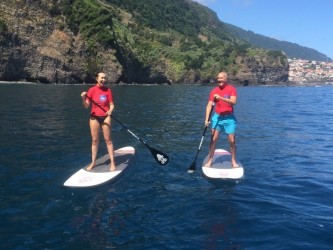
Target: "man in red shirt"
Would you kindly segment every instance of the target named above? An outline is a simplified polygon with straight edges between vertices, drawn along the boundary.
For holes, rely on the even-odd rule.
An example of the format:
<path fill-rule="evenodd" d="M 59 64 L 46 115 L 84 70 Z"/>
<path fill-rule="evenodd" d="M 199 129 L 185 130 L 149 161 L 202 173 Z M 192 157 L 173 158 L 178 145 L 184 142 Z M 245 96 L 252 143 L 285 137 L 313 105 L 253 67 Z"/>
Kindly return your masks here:
<path fill-rule="evenodd" d="M 210 117 L 209 116 L 210 112 L 215 102 L 215 111 L 213 115 L 211 120 L 212 132 L 212 138 L 210 144 L 209 158 L 207 163 L 204 167 L 210 167 L 212 163 L 212 157 L 213 157 L 220 132 L 223 131 L 227 134 L 228 141 L 229 141 L 232 165 L 234 168 L 238 167 L 236 160 L 236 148 L 235 133 L 237 121 L 234 115 L 234 111 L 233 107 L 237 101 L 237 93 L 236 88 L 231 85 L 227 84 L 227 74 L 224 72 L 220 72 L 217 77 L 218 87 L 216 87 L 211 91 L 206 109 L 205 126 L 208 126 Z"/>
<path fill-rule="evenodd" d="M 88 108 L 91 102 L 90 99 L 92 100 L 92 105 L 89 122 L 90 126 L 92 140 L 92 144 L 91 148 L 92 152 L 92 162 L 87 168 L 88 171 L 95 167 L 98 150 L 99 138 L 99 134 L 100 128 L 102 128 L 105 141 L 110 158 L 110 171 L 114 171 L 116 169 L 114 161 L 114 150 L 113 143 L 111 139 L 111 114 L 114 108 L 114 105 L 111 90 L 105 86 L 106 80 L 106 76 L 104 72 L 99 72 L 96 76 L 96 85 L 92 87 L 86 92 L 81 92 L 82 103 L 85 108 Z"/>

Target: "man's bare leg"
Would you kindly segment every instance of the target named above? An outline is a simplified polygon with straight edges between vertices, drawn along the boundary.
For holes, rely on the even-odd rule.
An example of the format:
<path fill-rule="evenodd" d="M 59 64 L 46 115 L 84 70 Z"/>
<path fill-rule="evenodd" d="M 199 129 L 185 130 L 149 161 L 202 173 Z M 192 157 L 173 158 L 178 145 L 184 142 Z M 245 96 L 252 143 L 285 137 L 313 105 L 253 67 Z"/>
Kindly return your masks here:
<path fill-rule="evenodd" d="M 230 145 L 231 159 L 232 167 L 237 169 L 238 165 L 236 161 L 236 147 L 235 134 L 229 134 L 228 136 L 228 140 Z"/>
<path fill-rule="evenodd" d="M 212 135 L 210 145 L 209 157 L 207 162 L 204 167 L 210 167 L 212 164 L 213 157 L 215 152 L 216 144 L 218 140 L 219 136 L 219 132 L 218 130 L 212 129 Z"/>

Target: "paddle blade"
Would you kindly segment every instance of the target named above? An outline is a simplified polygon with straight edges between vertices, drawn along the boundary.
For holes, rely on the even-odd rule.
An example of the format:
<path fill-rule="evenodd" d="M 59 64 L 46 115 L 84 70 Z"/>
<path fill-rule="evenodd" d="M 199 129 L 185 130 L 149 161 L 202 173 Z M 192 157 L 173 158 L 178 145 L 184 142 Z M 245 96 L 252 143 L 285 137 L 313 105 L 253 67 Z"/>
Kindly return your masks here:
<path fill-rule="evenodd" d="M 169 161 L 169 157 L 167 155 L 160 151 L 156 149 L 149 147 L 146 145 L 149 149 L 156 161 L 161 165 L 166 165 Z"/>
<path fill-rule="evenodd" d="M 196 169 L 196 165 L 194 160 L 193 162 L 189 168 L 187 172 L 190 173 L 194 173 Z"/>

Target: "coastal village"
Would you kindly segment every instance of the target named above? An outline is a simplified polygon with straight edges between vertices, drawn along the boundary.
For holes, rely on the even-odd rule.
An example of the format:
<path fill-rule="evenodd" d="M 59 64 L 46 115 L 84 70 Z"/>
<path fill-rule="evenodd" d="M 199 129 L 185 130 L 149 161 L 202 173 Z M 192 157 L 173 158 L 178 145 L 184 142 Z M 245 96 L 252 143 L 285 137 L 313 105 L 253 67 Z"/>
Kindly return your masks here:
<path fill-rule="evenodd" d="M 324 84 L 333 84 L 333 62 L 312 61 L 300 59 L 288 59 L 289 65 L 289 81 L 294 83 L 307 85 L 308 84 L 315 84 L 319 83 Z"/>

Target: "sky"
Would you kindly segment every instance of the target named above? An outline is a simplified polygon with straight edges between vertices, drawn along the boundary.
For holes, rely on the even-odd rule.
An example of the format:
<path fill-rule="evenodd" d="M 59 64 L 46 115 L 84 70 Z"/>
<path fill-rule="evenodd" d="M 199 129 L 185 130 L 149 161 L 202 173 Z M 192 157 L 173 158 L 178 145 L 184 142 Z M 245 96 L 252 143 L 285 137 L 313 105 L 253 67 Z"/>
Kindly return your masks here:
<path fill-rule="evenodd" d="M 193 0 L 208 7 L 216 13 L 221 21 L 234 25 L 245 30 L 249 30 L 258 34 L 284 41 L 295 43 L 306 47 L 314 49 L 327 56 L 333 59 L 333 0 Z"/>

